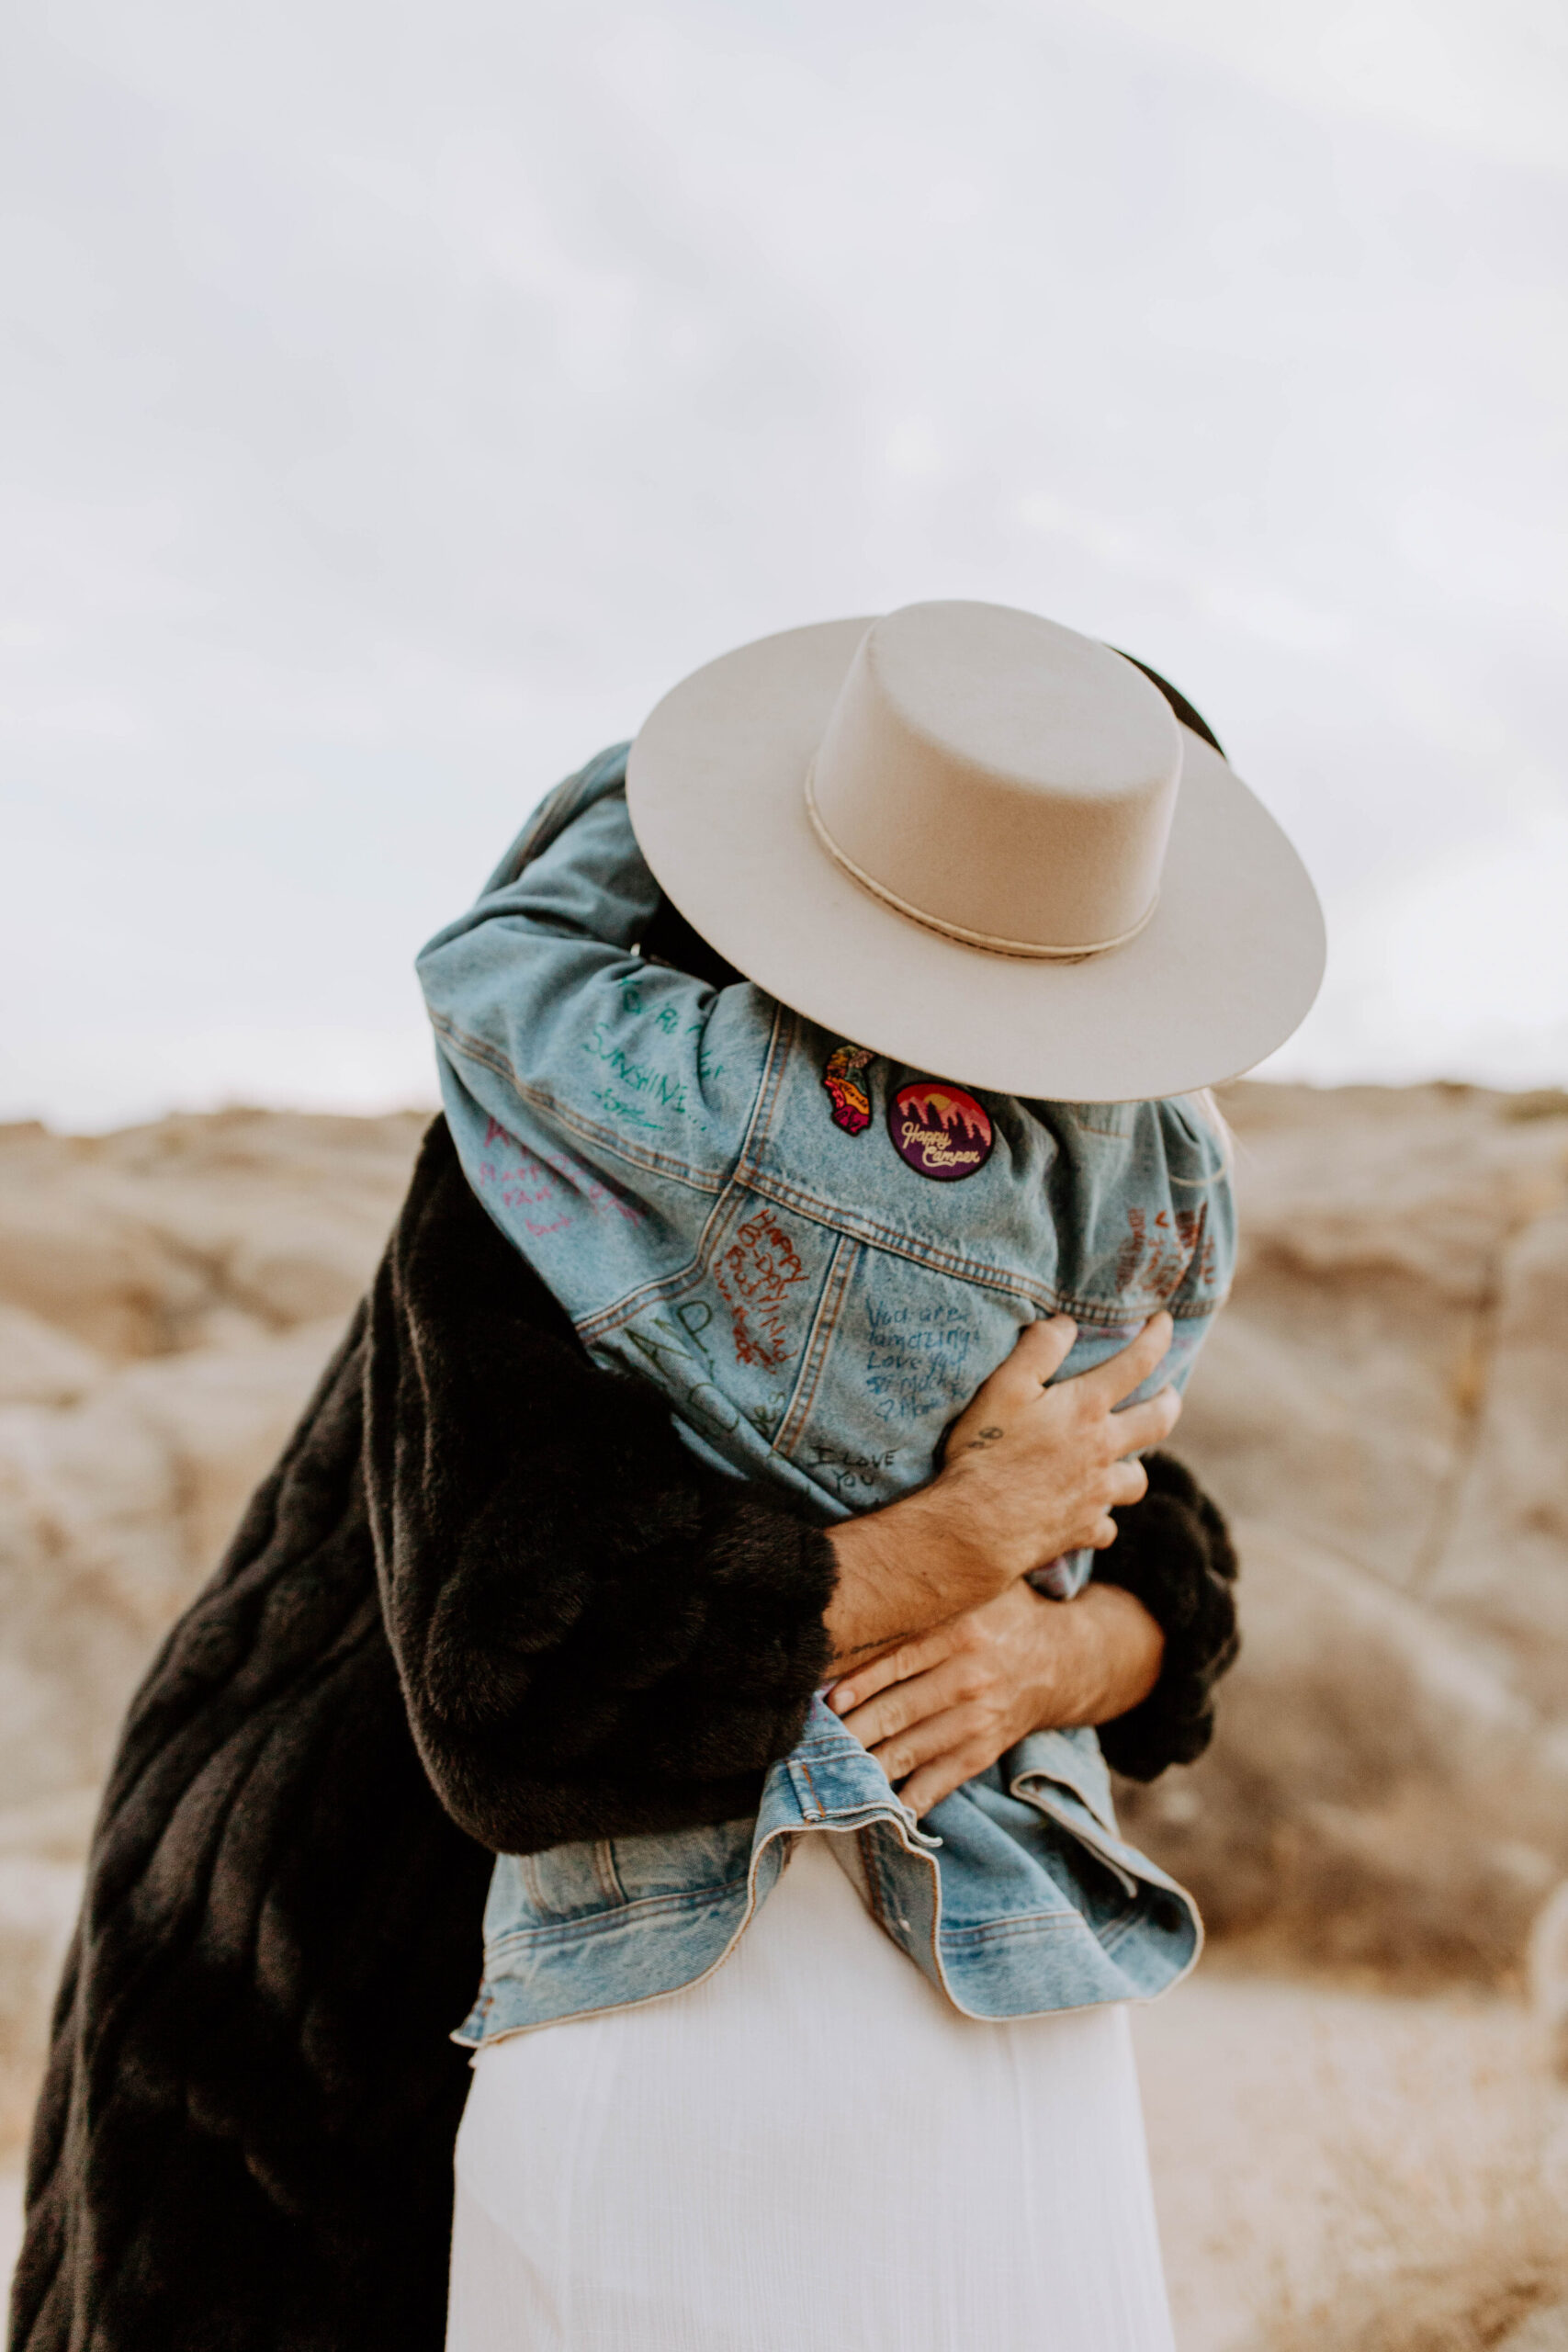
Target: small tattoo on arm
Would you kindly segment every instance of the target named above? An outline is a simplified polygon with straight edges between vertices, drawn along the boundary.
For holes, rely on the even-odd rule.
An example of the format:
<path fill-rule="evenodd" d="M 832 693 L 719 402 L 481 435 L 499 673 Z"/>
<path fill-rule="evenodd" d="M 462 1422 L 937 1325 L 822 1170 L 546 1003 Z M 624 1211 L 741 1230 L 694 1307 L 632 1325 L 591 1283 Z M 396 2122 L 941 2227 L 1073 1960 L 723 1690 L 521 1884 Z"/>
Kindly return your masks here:
<path fill-rule="evenodd" d="M 964 1450 L 980 1450 L 991 1442 L 1000 1439 L 1005 1433 L 1001 1427 L 989 1427 L 979 1431 L 976 1436 L 968 1442 Z"/>

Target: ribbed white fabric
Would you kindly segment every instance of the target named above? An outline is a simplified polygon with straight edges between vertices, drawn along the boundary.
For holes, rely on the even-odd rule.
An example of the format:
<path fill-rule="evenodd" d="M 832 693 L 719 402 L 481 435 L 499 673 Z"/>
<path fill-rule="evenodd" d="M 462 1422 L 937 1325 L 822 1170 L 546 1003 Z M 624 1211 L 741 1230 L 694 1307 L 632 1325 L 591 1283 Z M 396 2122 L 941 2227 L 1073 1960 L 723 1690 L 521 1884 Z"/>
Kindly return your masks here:
<path fill-rule="evenodd" d="M 877 1928 L 819 1832 L 800 1842 L 782 1881 L 726 1964 L 705 1983 L 649 2006 L 513 2036 L 480 2053 L 459 2138 L 448 2352 L 806 2352 L 828 2344 L 855 2352 L 1172 2352 L 1128 2021 L 1119 2007 L 998 2025 L 962 2018 Z"/>

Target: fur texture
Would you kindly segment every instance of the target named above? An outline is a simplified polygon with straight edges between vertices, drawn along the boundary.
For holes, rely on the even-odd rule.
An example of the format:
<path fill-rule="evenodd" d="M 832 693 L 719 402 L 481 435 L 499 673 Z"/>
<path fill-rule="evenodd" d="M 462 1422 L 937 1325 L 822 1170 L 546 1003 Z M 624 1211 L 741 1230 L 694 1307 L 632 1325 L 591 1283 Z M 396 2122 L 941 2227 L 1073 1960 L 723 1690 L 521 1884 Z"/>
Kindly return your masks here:
<path fill-rule="evenodd" d="M 473 1200 L 442 1122 L 431 1130 L 378 1283 L 212 1580 L 172 1632 L 131 1705 L 105 1796 L 32 2144 L 27 2233 L 13 2295 L 12 2352 L 441 2352 L 454 2145 L 468 2075 L 447 2036 L 473 1996 L 491 1850 L 735 1817 L 751 1807 L 765 1767 L 792 1745 L 828 1656 L 821 1618 L 834 1581 L 831 1546 L 774 1497 L 702 1468 L 650 1387 L 592 1368 L 558 1306 Z M 1161 1556 L 1209 1566 L 1187 1523 L 1211 1508 L 1174 1464 L 1157 1499 L 1127 1513 L 1114 1557 L 1141 1545 L 1154 1592 Z"/>
<path fill-rule="evenodd" d="M 835 1587 L 834 1554 L 820 1528 L 791 1514 L 784 1500 L 703 1466 L 674 1433 L 667 1401 L 650 1385 L 592 1367 L 561 1308 L 481 1210 L 458 1251 L 440 1245 L 438 1227 L 452 1215 L 446 1190 L 417 1182 L 372 1293 L 365 1465 L 385 1615 L 420 1756 L 449 1814 L 491 1849 L 521 1853 L 579 1838 L 711 1823 L 755 1810 L 766 1768 L 794 1745 L 830 1657 L 822 1618 Z M 446 1332 L 454 1344 L 431 1348 L 429 1333 Z"/>
<path fill-rule="evenodd" d="M 1240 1651 L 1235 1587 L 1238 1566 L 1224 1519 L 1188 1470 L 1171 1456 L 1156 1453 L 1145 1458 L 1149 1489 L 1140 1504 L 1115 1514 L 1120 1531 L 1115 1545 L 1097 1556 L 1095 1575 L 1134 1594 L 1158 1623 L 1167 1639 L 1159 1681 L 1141 1705 L 1099 1730 L 1100 1747 L 1112 1769 L 1134 1781 L 1151 1781 L 1173 1763 L 1190 1764 L 1210 1745 L 1214 1721 L 1214 1686 Z"/>

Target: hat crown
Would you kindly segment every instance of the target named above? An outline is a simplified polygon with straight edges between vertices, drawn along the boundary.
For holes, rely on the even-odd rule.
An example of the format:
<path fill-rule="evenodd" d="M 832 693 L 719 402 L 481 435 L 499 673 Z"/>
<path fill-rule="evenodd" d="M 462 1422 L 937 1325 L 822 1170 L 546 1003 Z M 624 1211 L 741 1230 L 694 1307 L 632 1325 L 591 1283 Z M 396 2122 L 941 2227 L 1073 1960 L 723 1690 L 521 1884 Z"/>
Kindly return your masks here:
<path fill-rule="evenodd" d="M 814 821 L 828 849 L 866 887 L 919 922 L 993 951 L 1042 957 L 1088 956 L 1133 936 L 1153 913 L 1181 773 L 1180 734 L 1166 699 L 1133 664 L 1106 647 L 1032 614 L 987 604 L 949 601 L 910 605 L 874 621 L 860 642 L 818 748 L 807 789 Z"/>

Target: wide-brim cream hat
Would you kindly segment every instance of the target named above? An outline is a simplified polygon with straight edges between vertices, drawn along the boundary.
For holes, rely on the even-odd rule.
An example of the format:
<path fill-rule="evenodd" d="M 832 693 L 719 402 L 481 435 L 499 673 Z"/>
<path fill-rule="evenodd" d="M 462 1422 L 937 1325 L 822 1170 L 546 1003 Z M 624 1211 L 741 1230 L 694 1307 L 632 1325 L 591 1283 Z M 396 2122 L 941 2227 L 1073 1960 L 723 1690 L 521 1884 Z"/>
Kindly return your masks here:
<path fill-rule="evenodd" d="M 762 989 L 840 1037 L 941 1079 L 1027 1098 L 1107 1102 L 1184 1093 L 1242 1073 L 1284 1041 L 1313 1004 L 1325 960 L 1323 917 L 1303 862 L 1260 801 L 1128 659 L 1054 622 L 999 605 L 947 601 L 798 628 L 739 647 L 688 676 L 655 707 L 632 744 L 626 794 L 637 841 L 660 887 L 705 940 Z"/>

